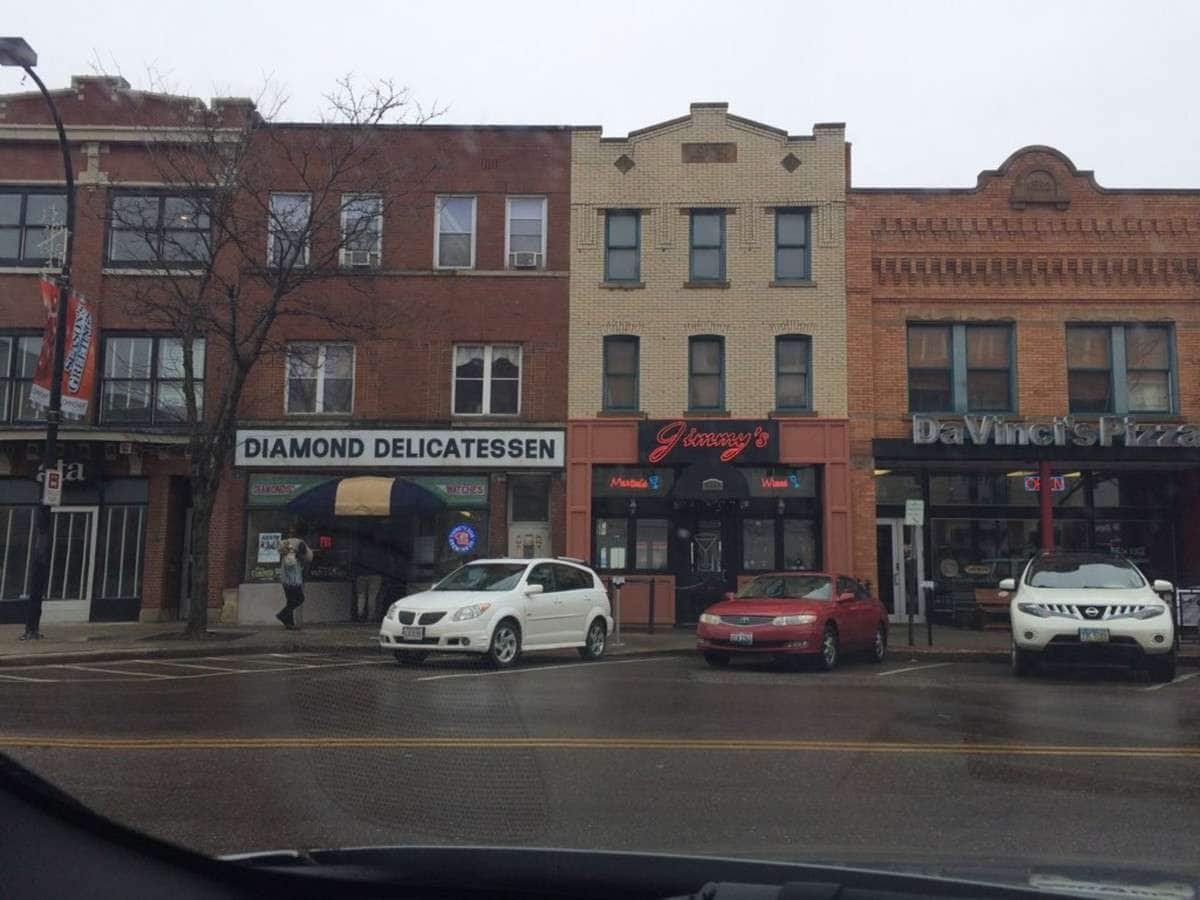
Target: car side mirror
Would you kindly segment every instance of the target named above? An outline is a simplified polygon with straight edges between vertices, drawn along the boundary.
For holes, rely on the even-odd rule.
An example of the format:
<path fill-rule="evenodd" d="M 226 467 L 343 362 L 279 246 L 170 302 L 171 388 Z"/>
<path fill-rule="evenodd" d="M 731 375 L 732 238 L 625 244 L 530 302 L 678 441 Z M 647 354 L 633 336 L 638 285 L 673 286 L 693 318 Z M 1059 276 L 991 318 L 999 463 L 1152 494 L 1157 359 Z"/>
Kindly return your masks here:
<path fill-rule="evenodd" d="M 723 600 L 727 601 L 731 601 L 735 599 L 735 593 L 731 591 L 726 591 L 723 596 Z"/>
<path fill-rule="evenodd" d="M 531 596 L 543 593 L 544 591 L 544 585 L 534 583 L 525 585 L 524 592 L 527 596 Z"/>
<path fill-rule="evenodd" d="M 1016 590 L 1015 579 L 1010 577 L 999 580 L 998 589 L 1001 591 L 1007 591 L 1011 592 Z"/>
<path fill-rule="evenodd" d="M 1152 587 L 1155 592 L 1161 594 L 1174 592 L 1174 586 L 1172 582 L 1162 579 L 1154 579 Z"/>
<path fill-rule="evenodd" d="M 856 599 L 855 593 L 847 591 L 839 594 L 836 602 L 843 603 L 852 601 Z"/>

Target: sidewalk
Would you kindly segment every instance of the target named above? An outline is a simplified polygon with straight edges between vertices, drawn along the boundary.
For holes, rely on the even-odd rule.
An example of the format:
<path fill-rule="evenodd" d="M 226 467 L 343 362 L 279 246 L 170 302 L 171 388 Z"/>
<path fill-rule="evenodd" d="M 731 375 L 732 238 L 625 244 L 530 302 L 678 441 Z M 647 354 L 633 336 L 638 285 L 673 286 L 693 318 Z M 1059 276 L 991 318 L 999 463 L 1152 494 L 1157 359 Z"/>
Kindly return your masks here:
<path fill-rule="evenodd" d="M 377 640 L 378 626 L 358 624 L 309 626 L 299 631 L 288 631 L 278 626 L 211 626 L 207 640 L 184 639 L 182 623 L 86 623 L 43 626 L 44 639 L 30 643 L 17 640 L 23 629 L 20 625 L 0 625 L 0 667 L 157 658 L 175 658 L 277 652 L 322 652 L 380 654 Z M 913 647 L 908 645 L 907 625 L 893 625 L 890 634 L 890 652 L 893 659 L 985 661 L 1007 661 L 1010 641 L 1007 629 L 991 629 L 980 631 L 934 625 L 932 647 L 925 626 L 915 627 Z M 688 654 L 696 652 L 693 630 L 660 628 L 652 635 L 642 630 L 623 632 L 621 645 L 609 645 L 609 655 Z M 1200 643 L 1190 633 L 1180 648 L 1180 664 L 1200 667 Z"/>

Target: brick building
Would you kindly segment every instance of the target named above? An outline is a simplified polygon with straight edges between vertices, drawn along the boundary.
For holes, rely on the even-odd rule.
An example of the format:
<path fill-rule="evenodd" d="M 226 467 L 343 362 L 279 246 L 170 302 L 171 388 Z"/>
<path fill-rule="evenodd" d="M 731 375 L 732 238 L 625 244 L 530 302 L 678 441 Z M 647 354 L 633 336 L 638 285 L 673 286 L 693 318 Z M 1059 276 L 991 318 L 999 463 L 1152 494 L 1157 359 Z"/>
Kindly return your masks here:
<path fill-rule="evenodd" d="M 567 544 L 570 554 L 591 559 L 605 575 L 626 577 L 624 619 L 689 622 L 710 601 L 762 569 L 849 566 L 850 538 L 846 403 L 843 229 L 848 156 L 841 124 L 817 125 L 809 135 L 795 135 L 730 114 L 724 103 L 699 103 L 686 116 L 613 138 L 594 128 L 575 129 L 572 158 L 572 221 Z"/>
<path fill-rule="evenodd" d="M 996 601 L 995 585 L 1039 547 L 1121 548 L 1140 559 L 1148 574 L 1188 584 L 1200 581 L 1200 519 L 1197 515 L 1200 398 L 1200 191 L 1105 189 L 1056 149 L 1030 146 L 1018 151 L 971 189 L 855 189 L 849 194 L 847 224 L 849 382 L 855 562 L 860 576 L 871 579 L 898 615 L 911 597 L 917 616 L 977 622 Z M 909 500 L 920 504 L 924 525 L 904 524 Z"/>
<path fill-rule="evenodd" d="M 252 370 L 238 416 L 236 460 L 223 479 L 208 536 L 210 606 L 242 622 L 265 620 L 279 605 L 274 539 L 287 526 L 297 525 L 318 553 L 310 577 L 308 620 L 347 618 L 356 572 L 382 573 L 394 590 L 419 587 L 462 560 L 478 555 L 562 551 L 570 130 L 548 127 L 391 126 L 381 129 L 385 155 L 426 177 L 393 207 L 340 184 L 335 204 L 369 224 L 365 239 L 342 248 L 335 263 L 307 288 L 306 312 L 276 321 L 269 346 Z M 178 347 L 171 334 L 129 315 L 122 298 L 154 273 L 125 261 L 114 204 L 153 206 L 162 223 L 178 199 L 160 169 L 147 164 L 147 130 L 129 127 L 133 109 L 139 125 L 184 122 L 199 100 L 138 93 L 120 78 L 79 78 L 57 93 L 80 181 L 72 282 L 96 305 L 101 328 L 99 385 L 87 418 L 65 429 L 66 460 L 84 463 L 54 519 L 61 543 L 45 619 L 174 619 L 187 607 L 189 529 L 186 436 L 167 414 Z M 25 399 L 42 323 L 36 276 L 56 263 L 38 253 L 44 225 L 61 211 L 62 178 L 57 146 L 40 96 L 9 95 L 0 102 L 0 247 L 16 241 L 0 262 L 0 363 L 4 363 L 0 439 L 0 530 L 6 561 L 0 591 L 0 617 L 16 619 L 27 567 L 13 563 L 27 550 L 42 429 Z M 280 165 L 264 164 L 261 266 L 279 246 L 273 224 L 285 213 L 316 208 L 283 155 L 322 137 L 324 126 L 297 123 L 270 126 Z M 213 396 L 230 370 L 216 341 L 196 359 Z M 338 326 L 361 303 L 388 307 L 386 325 L 370 332 Z M 211 109 L 235 117 L 253 114 L 247 101 L 215 101 Z M 186 143 L 186 129 L 164 126 L 151 133 L 154 141 Z M 361 505 L 347 515 L 340 494 L 357 490 Z M 377 493 L 382 483 L 396 506 L 380 509 Z M 325 238 L 313 228 L 314 259 Z M 386 481 L 346 483 L 359 476 L 378 476 Z"/>

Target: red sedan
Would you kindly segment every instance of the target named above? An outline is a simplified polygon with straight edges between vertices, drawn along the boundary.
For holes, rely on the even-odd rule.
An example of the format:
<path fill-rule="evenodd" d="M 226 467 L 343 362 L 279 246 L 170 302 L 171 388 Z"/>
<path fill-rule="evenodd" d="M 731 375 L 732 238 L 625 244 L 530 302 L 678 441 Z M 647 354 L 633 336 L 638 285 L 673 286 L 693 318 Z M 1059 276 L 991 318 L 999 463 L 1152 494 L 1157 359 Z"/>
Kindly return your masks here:
<path fill-rule="evenodd" d="M 888 618 L 885 606 L 857 581 L 847 576 L 824 572 L 787 572 L 760 575 L 700 615 L 697 647 L 711 666 L 726 666 L 734 655 L 810 655 L 827 671 L 835 667 L 843 650 L 869 650 L 872 661 L 881 662 L 886 655 Z"/>

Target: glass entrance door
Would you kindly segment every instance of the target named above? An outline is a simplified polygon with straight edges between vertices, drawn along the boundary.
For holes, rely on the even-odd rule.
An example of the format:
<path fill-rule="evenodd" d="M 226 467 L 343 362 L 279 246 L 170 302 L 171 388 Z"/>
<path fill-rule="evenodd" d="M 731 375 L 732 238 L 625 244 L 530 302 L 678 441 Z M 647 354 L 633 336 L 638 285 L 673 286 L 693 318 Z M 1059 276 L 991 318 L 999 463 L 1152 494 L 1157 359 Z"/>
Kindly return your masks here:
<path fill-rule="evenodd" d="M 43 621 L 88 621 L 92 598 L 96 540 L 96 522 L 98 511 L 97 507 L 57 507 L 52 511 L 51 530 L 50 572 L 43 609 Z"/>
<path fill-rule="evenodd" d="M 888 610 L 890 622 L 906 622 L 910 606 L 916 622 L 924 622 L 926 614 L 925 592 L 921 586 L 924 581 L 923 526 L 905 525 L 904 519 L 878 519 L 877 524 L 877 573 L 879 597 Z"/>
<path fill-rule="evenodd" d="M 721 600 L 725 593 L 736 588 L 736 578 L 733 574 L 736 556 L 736 543 L 730 516 L 723 516 L 723 510 L 705 510 L 698 516 L 679 515 L 676 519 L 679 557 L 676 558 L 676 618 L 678 623 L 694 623 L 707 607 Z"/>

